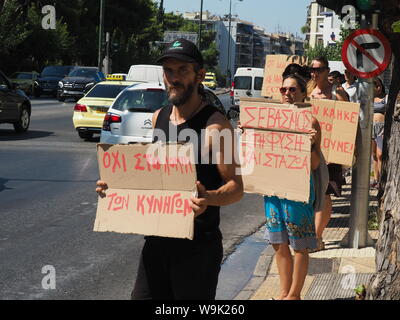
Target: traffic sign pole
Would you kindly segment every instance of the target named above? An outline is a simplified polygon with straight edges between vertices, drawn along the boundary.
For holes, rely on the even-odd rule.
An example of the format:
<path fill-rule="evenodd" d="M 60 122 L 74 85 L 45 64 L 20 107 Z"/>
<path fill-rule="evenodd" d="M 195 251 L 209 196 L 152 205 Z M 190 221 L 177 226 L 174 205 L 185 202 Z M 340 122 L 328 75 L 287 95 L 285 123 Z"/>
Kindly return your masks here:
<path fill-rule="evenodd" d="M 357 154 L 356 163 L 352 171 L 352 180 L 351 199 L 349 232 L 343 240 L 341 245 L 352 248 L 360 248 L 375 245 L 368 232 L 369 197 L 370 185 L 371 159 L 371 148 L 372 134 L 373 112 L 374 88 L 374 78 L 360 79 L 359 81 L 358 96 L 361 101 L 360 120 L 359 124 L 360 130 L 357 136 L 356 145 Z M 363 28 L 367 28 L 368 24 L 364 15 L 361 26 Z"/>

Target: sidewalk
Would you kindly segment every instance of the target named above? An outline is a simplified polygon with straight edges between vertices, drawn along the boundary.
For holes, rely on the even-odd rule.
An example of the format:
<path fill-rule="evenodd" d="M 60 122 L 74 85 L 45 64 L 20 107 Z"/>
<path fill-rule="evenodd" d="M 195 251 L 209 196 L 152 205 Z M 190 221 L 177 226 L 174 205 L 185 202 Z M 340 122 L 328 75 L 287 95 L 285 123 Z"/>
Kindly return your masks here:
<path fill-rule="evenodd" d="M 347 184 L 343 187 L 342 198 L 332 197 L 333 211 L 328 227 L 324 230 L 323 237 L 326 250 L 310 254 L 309 269 L 302 292 L 302 300 L 350 300 L 356 298 L 354 288 L 360 285 L 368 285 L 369 280 L 375 272 L 375 247 L 356 249 L 342 247 L 340 243 L 348 232 L 351 188 L 351 177 L 346 177 Z M 234 300 L 268 300 L 279 296 L 279 276 L 272 246 L 268 246 L 261 255 L 251 280 Z M 377 204 L 376 198 L 377 190 L 370 190 L 370 210 L 376 210 Z M 368 233 L 376 243 L 379 231 L 375 230 Z"/>

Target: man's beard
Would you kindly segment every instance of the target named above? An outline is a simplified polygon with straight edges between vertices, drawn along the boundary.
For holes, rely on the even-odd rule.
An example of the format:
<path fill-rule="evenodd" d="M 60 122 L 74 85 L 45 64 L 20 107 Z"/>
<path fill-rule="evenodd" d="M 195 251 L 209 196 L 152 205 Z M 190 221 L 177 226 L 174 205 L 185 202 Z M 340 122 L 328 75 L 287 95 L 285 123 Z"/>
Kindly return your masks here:
<path fill-rule="evenodd" d="M 167 91 L 168 93 L 168 100 L 174 105 L 178 107 L 183 105 L 188 102 L 194 91 L 195 87 L 194 82 L 188 84 L 186 88 L 185 87 L 182 83 L 174 83 L 172 84 L 172 88 L 179 88 L 179 87 L 184 89 L 182 93 L 180 94 L 175 94 L 174 97 L 171 97 L 171 87 L 168 87 Z"/>

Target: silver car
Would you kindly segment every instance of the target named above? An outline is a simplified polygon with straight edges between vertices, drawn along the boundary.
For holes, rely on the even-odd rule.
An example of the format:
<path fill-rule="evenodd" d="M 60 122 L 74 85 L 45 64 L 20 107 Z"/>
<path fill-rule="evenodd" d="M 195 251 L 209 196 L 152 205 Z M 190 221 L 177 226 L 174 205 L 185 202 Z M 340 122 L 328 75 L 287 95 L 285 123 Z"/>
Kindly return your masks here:
<path fill-rule="evenodd" d="M 152 116 L 155 111 L 169 104 L 167 93 L 164 84 L 156 82 L 154 83 L 145 83 L 134 85 L 122 91 L 117 97 L 108 111 L 104 119 L 100 140 L 101 143 L 117 144 L 140 143 L 151 142 L 153 133 L 152 124 Z M 227 115 L 224 107 L 216 95 L 206 88 L 206 97 L 209 103 L 215 105 L 222 113 Z"/>

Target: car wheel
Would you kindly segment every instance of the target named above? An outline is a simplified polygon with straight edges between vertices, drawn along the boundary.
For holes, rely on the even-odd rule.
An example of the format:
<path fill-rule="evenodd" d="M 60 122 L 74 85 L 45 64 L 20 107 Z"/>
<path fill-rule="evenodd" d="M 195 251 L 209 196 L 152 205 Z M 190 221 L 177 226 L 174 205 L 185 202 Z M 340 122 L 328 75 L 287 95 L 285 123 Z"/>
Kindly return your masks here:
<path fill-rule="evenodd" d="M 29 108 L 25 105 L 23 105 L 20 113 L 20 117 L 18 121 L 14 123 L 13 124 L 14 128 L 17 133 L 21 133 L 27 131 L 30 123 L 30 115 L 28 109 Z"/>
<path fill-rule="evenodd" d="M 85 139 L 91 139 L 93 137 L 93 133 L 91 132 L 82 131 L 78 131 L 78 134 L 80 138 Z"/>

